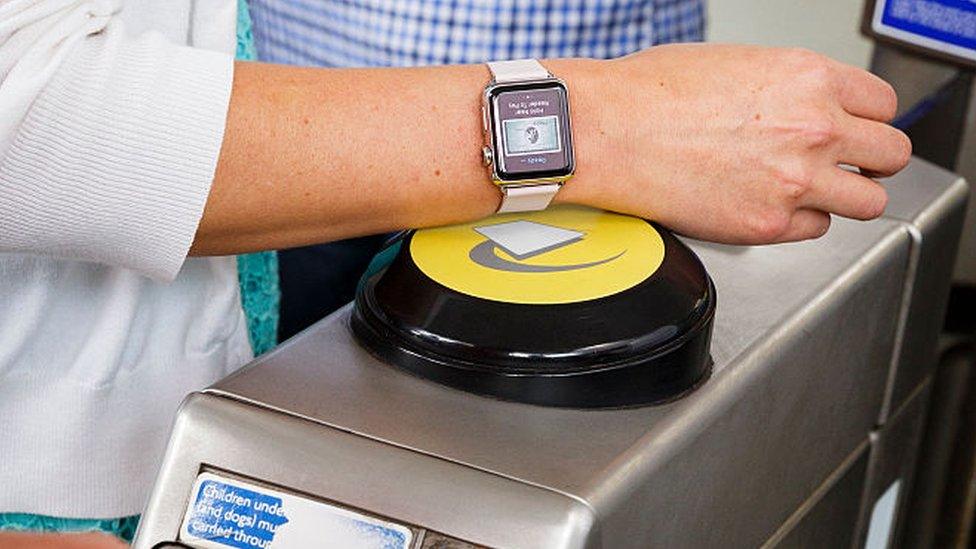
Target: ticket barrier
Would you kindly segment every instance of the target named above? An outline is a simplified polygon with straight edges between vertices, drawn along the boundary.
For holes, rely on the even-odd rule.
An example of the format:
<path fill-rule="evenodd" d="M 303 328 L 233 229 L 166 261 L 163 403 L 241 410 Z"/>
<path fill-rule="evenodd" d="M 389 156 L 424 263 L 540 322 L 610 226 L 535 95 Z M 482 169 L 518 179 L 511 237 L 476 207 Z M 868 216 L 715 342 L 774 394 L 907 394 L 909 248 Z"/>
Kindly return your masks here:
<path fill-rule="evenodd" d="M 961 178 L 917 159 L 908 171 L 887 181 L 892 204 L 886 217 L 866 224 L 836 218 L 830 232 L 818 241 L 763 247 L 731 247 L 688 241 L 714 283 L 689 254 L 670 280 L 686 292 L 640 294 L 647 320 L 685 311 L 668 329 L 641 335 L 619 310 L 614 317 L 583 307 L 575 318 L 543 312 L 638 294 L 660 273 L 646 274 L 647 257 L 623 269 L 624 281 L 585 283 L 588 266 L 534 295 L 530 288 L 507 296 L 509 284 L 488 284 L 493 290 L 464 287 L 466 278 L 405 243 L 362 287 L 358 306 L 347 306 L 211 388 L 190 396 L 181 408 L 134 546 L 245 547 L 755 547 L 863 546 L 869 539 L 897 545 L 929 390 L 928 351 L 907 345 L 928 345 L 939 320 L 917 316 L 937 314 L 950 280 L 944 269 L 930 268 L 920 260 L 957 243 L 967 189 Z M 526 264 L 562 268 L 599 262 L 616 254 L 598 226 L 529 218 L 504 220 L 506 230 L 545 225 L 535 259 L 497 232 L 469 227 L 463 242 L 447 240 L 446 249 L 459 249 L 504 271 L 495 282 L 518 280 Z M 643 401 L 605 402 L 555 371 L 519 371 L 521 357 L 558 365 L 605 388 L 599 353 L 616 353 L 614 365 L 645 388 L 627 395 L 651 394 L 654 382 L 669 386 Z M 416 293 L 417 304 L 374 309 L 372 340 L 363 327 L 364 301 L 392 271 L 415 267 L 448 290 Z M 500 311 L 479 317 L 476 300 L 509 301 L 578 290 L 561 303 L 513 303 L 541 311 L 539 316 Z M 666 232 L 648 225 L 660 236 L 663 259 L 652 253 L 649 263 L 663 265 L 684 246 L 670 244 Z M 546 377 L 561 384 L 560 398 L 549 402 Z M 632 222 L 597 216 L 603 221 L 651 234 Z M 669 373 L 649 381 L 634 364 Z M 488 240 L 510 253 L 472 251 Z M 590 340 L 588 347 L 560 353 L 576 338 Z M 472 341 L 491 346 L 489 353 L 471 352 Z M 709 341 L 707 356 L 689 341 Z M 525 351 L 534 340 L 547 352 Z M 400 338 L 383 352 L 383 338 Z M 465 382 L 465 370 L 481 380 Z M 476 356 L 489 356 L 481 369 Z"/>
<path fill-rule="evenodd" d="M 817 547 L 869 547 L 873 548 L 903 546 L 903 527 L 906 519 L 907 495 L 915 477 L 915 469 L 930 390 L 930 382 L 925 381 L 909 399 L 904 408 L 894 415 L 889 423 L 872 432 L 869 436 L 841 465 L 807 503 L 798 510 L 764 546 L 769 547 L 798 548 Z"/>
<path fill-rule="evenodd" d="M 976 88 L 973 84 L 976 67 L 976 3 L 938 0 L 867 0 L 861 29 L 876 42 L 870 70 L 892 84 L 899 96 L 899 108 L 894 124 L 909 133 L 917 155 L 972 180 L 976 175 Z M 949 305 L 949 320 L 940 346 L 945 352 L 933 374 L 931 399 L 914 483 L 905 501 L 910 518 L 899 538 L 903 546 L 922 549 L 929 547 L 968 546 L 974 523 L 973 488 L 976 477 L 976 440 L 970 420 L 976 397 L 971 380 L 976 364 L 969 352 L 976 333 L 971 330 L 976 292 L 976 211 L 971 206 L 964 223 L 958 251 L 940 250 L 938 262 L 944 267 L 949 264 L 945 257 L 955 255 L 954 287 Z M 919 375 L 903 374 L 902 393 L 914 385 L 906 381 Z M 903 347 L 928 350 L 932 347 L 907 344 Z M 928 370 L 929 360 L 915 362 L 926 365 L 915 374 Z"/>

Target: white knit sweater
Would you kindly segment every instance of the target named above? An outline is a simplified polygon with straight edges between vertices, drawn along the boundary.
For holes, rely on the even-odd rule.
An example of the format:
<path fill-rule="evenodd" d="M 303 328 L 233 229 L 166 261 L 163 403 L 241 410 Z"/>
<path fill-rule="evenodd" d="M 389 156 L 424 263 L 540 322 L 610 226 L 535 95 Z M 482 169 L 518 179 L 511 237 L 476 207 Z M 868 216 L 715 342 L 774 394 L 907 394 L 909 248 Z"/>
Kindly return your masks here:
<path fill-rule="evenodd" d="M 236 16 L 236 0 L 0 0 L 0 512 L 27 512 L 70 517 L 115 517 L 141 512 L 177 406 L 185 394 L 210 383 L 244 363 L 251 356 L 232 258 L 186 259 L 210 187 L 222 139 L 232 79 Z"/>

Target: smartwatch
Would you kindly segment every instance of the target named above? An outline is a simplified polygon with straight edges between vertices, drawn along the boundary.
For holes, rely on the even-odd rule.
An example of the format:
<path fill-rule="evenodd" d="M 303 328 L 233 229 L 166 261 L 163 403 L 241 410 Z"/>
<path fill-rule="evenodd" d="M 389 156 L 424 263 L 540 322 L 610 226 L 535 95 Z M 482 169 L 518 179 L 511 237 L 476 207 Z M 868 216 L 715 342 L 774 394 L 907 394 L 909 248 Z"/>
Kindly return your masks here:
<path fill-rule="evenodd" d="M 567 88 L 565 83 L 551 74 L 536 59 L 489 62 L 492 79 L 485 88 L 482 106 L 482 118 L 486 144 L 483 149 L 483 161 L 490 171 L 491 181 L 500 188 L 503 196 L 498 213 L 543 210 L 548 206 L 562 185 L 574 174 L 575 166 Z"/>

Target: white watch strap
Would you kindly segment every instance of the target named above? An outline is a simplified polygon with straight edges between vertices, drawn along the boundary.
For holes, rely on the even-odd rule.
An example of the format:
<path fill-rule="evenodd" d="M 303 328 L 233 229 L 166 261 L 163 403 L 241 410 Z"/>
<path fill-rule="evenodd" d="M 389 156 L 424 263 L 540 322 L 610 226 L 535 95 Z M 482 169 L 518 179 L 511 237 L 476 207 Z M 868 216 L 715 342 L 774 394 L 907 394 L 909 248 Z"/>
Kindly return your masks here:
<path fill-rule="evenodd" d="M 544 79 L 552 77 L 551 73 L 540 63 L 535 59 L 520 59 L 522 60 L 498 61 L 487 63 L 488 67 L 492 74 L 495 82 L 502 83 Z"/>
<path fill-rule="evenodd" d="M 518 186 L 507 186 L 501 188 L 503 197 L 497 213 L 505 213 L 529 211 L 537 211 L 546 209 L 560 188 L 560 184 L 555 183 L 551 184 Z"/>
<path fill-rule="evenodd" d="M 558 183 L 547 184 L 518 186 L 501 186 L 502 200 L 497 213 L 504 213 L 545 210 L 561 187 Z M 496 83 L 506 83 L 546 79 L 552 77 L 551 73 L 540 63 L 534 59 L 488 62 L 488 67 Z"/>

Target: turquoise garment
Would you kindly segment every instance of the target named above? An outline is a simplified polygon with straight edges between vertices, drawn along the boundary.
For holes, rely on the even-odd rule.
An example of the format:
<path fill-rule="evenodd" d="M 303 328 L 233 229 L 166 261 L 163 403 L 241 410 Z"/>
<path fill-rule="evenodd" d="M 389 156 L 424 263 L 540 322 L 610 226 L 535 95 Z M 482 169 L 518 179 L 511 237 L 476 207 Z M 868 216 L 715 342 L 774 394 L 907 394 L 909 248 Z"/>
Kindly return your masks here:
<path fill-rule="evenodd" d="M 238 256 L 238 270 L 242 304 L 246 317 L 251 344 L 255 355 L 259 355 L 273 348 L 277 342 L 277 332 L 279 317 L 280 293 L 277 252 L 271 251 Z M 252 33 L 252 24 L 245 0 L 238 0 L 237 48 L 236 53 L 237 58 L 243 60 L 255 60 L 256 54 Z"/>
<path fill-rule="evenodd" d="M 238 256 L 238 267 L 242 304 L 246 316 L 251 344 L 256 355 L 268 351 L 276 344 L 280 297 L 277 256 L 274 251 Z M 0 530 L 51 532 L 104 532 L 113 534 L 128 542 L 133 539 L 140 515 L 105 520 L 66 518 L 20 513 L 0 513 Z M 238 0 L 237 59 L 252 60 L 256 57 L 251 30 L 251 21 L 245 0 Z"/>
<path fill-rule="evenodd" d="M 395 242 L 388 245 L 375 255 L 357 284 L 357 294 L 368 279 L 385 268 L 392 263 L 402 246 L 403 238 L 396 237 L 397 239 Z"/>
<path fill-rule="evenodd" d="M 131 542 L 134 536 L 140 516 L 136 515 L 115 519 L 96 520 L 90 519 L 77 519 L 54 517 L 21 513 L 0 513 L 0 530 L 46 532 L 72 532 L 76 533 L 95 532 L 106 532 L 117 536 L 127 542 Z"/>
<path fill-rule="evenodd" d="M 280 295 L 279 284 L 278 261 L 276 252 L 262 252 L 238 257 L 238 272 L 242 303 L 247 322 L 251 345 L 256 356 L 273 349 L 277 342 Z"/>

